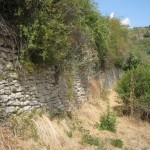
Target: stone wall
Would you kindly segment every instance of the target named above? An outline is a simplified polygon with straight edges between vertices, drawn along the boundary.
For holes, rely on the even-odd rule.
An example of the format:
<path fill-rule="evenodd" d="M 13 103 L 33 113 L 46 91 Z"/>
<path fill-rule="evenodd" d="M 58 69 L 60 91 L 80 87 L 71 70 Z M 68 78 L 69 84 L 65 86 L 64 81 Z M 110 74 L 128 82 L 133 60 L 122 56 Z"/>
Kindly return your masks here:
<path fill-rule="evenodd" d="M 123 72 L 124 71 L 118 68 L 114 68 L 112 69 L 104 71 L 106 72 L 101 72 L 99 75 L 99 80 L 101 89 L 111 88 L 121 76 Z"/>
<path fill-rule="evenodd" d="M 26 71 L 20 64 L 18 60 L 17 51 L 14 50 L 14 46 L 11 46 L 10 41 L 8 45 L 5 39 L 0 38 L 0 112 L 4 114 L 14 113 L 18 113 L 23 111 L 27 111 L 31 110 L 35 108 L 45 108 L 52 112 L 57 112 L 69 110 L 81 105 L 85 101 L 87 100 L 88 95 L 87 91 L 88 83 L 87 67 L 85 71 L 82 67 L 82 69 L 74 69 L 71 75 L 72 85 L 71 89 L 68 89 L 67 79 L 65 75 L 60 75 L 56 77 L 56 73 L 54 68 L 40 68 L 31 73 L 26 73 Z M 115 69 L 108 70 L 99 74 L 98 79 L 101 88 L 108 88 L 112 86 L 120 76 L 121 70 L 114 68 Z M 70 90 L 72 90 L 72 97 L 70 100 L 68 92 Z"/>
<path fill-rule="evenodd" d="M 83 83 L 80 74 L 76 73 L 76 71 L 73 72 L 72 80 L 73 80 L 72 91 L 74 99 L 69 101 L 68 96 L 68 91 L 67 82 L 64 76 L 59 76 L 56 80 L 55 76 L 56 74 L 54 69 L 49 68 L 45 69 L 39 69 L 28 75 L 19 63 L 17 59 L 17 51 L 5 47 L 5 48 L 1 46 L 0 49 L 0 109 L 1 113 L 6 113 L 4 114 L 13 113 L 20 113 L 19 112 L 32 110 L 34 108 L 38 108 L 42 107 L 45 108 L 50 111 L 55 112 L 63 111 L 67 110 L 71 107 L 73 108 L 75 104 L 82 103 L 85 99 L 86 101 L 86 89 L 85 84 L 83 87 Z"/>
<path fill-rule="evenodd" d="M 73 90 L 73 94 L 74 98 L 73 103 L 75 106 L 79 106 L 84 102 L 87 100 L 87 96 L 88 96 L 87 92 L 88 82 L 88 77 L 85 73 L 84 75 L 85 72 L 80 70 L 75 70 L 73 73 L 73 86 L 72 84 Z"/>

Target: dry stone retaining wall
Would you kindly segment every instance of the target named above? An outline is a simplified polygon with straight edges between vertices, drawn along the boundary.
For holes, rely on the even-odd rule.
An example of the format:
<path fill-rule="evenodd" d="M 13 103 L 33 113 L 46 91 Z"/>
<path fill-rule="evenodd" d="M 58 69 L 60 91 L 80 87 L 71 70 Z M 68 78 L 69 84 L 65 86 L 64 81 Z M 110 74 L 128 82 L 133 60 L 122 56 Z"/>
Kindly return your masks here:
<path fill-rule="evenodd" d="M 88 92 L 87 94 L 88 79 L 88 75 L 86 74 L 87 70 L 79 69 L 73 70 L 72 77 L 72 87 L 70 90 L 72 90 L 72 95 L 73 99 L 69 100 L 68 94 L 68 89 L 66 77 L 61 75 L 57 78 L 55 77 L 56 75 L 55 69 L 49 68 L 35 70 L 34 73 L 28 74 L 26 72 L 20 64 L 18 60 L 17 51 L 14 50 L 14 46 L 12 49 L 10 43 L 8 46 L 1 37 L 0 39 L 0 111 L 2 114 L 6 114 L 32 110 L 32 109 L 37 108 L 45 108 L 50 111 L 55 112 L 65 111 L 71 108 L 74 108 L 82 103 L 87 100 Z M 99 81 L 102 88 L 106 88 L 111 87 L 112 84 L 119 78 L 120 74 L 120 70 L 116 69 L 108 70 L 99 74 Z"/>

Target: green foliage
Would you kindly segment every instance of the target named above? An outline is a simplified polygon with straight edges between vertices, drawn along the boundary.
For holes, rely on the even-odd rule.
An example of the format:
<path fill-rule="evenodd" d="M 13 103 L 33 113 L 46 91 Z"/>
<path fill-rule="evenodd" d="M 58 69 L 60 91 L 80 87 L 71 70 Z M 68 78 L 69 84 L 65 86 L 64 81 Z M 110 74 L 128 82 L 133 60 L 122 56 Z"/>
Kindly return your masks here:
<path fill-rule="evenodd" d="M 127 52 L 127 48 L 128 50 L 130 46 L 129 39 L 129 30 L 126 26 L 122 26 L 120 23 L 120 20 L 116 18 L 111 18 L 113 19 L 109 19 L 109 23 L 110 37 L 109 49 L 108 53 L 107 60 L 109 63 L 110 64 L 114 64 L 114 62 L 117 67 L 121 67 L 119 66 L 122 65 L 123 62 L 125 58 L 124 54 L 125 55 Z"/>
<path fill-rule="evenodd" d="M 132 90 L 135 101 L 135 109 L 141 110 L 139 109 L 143 108 L 142 109 L 149 107 L 150 103 L 149 98 L 150 100 L 150 65 L 141 65 L 143 66 L 138 66 L 137 68 L 130 70 L 126 71 L 120 80 L 117 85 L 117 91 L 119 94 L 124 103 L 127 107 L 130 107 L 131 101 L 130 103 L 131 94 L 131 90 Z"/>
<path fill-rule="evenodd" d="M 123 64 L 124 59 L 121 55 L 117 55 L 119 56 L 116 56 L 114 63 L 115 67 L 119 68 L 123 68 L 124 62 Z"/>
<path fill-rule="evenodd" d="M 116 131 L 116 119 L 115 115 L 109 112 L 109 111 L 108 109 L 107 113 L 103 114 L 100 118 L 100 124 L 97 124 L 96 127 L 100 130 L 108 130 L 114 132 Z"/>
<path fill-rule="evenodd" d="M 123 62 L 121 68 L 126 71 L 126 70 L 130 70 L 137 67 L 140 63 L 141 65 L 141 61 L 139 57 L 133 53 L 130 52 L 128 57 L 126 61 L 127 62 L 123 64 Z"/>
<path fill-rule="evenodd" d="M 149 54 L 150 54 L 150 35 L 149 37 L 150 33 L 150 29 L 149 27 L 145 28 L 147 27 L 143 28 L 145 27 L 141 28 L 135 28 L 130 31 L 130 38 L 133 45 L 137 52 L 142 56 L 141 58 L 145 60 L 145 59 L 149 59 L 150 57 L 146 55 Z"/>
<path fill-rule="evenodd" d="M 148 52 L 146 53 L 150 54 L 150 38 L 145 38 L 147 39 L 142 40 L 137 43 L 139 49 L 141 49 L 143 51 Z"/>
<path fill-rule="evenodd" d="M 65 131 L 66 135 L 70 138 L 72 138 L 73 134 L 72 135 L 72 131 Z"/>
<path fill-rule="evenodd" d="M 147 32 L 143 35 L 145 38 L 150 37 L 150 32 Z"/>
<path fill-rule="evenodd" d="M 89 134 L 84 134 L 81 141 L 81 144 L 86 144 L 98 146 L 100 143 L 99 139 L 98 138 L 98 137 L 93 136 Z"/>
<path fill-rule="evenodd" d="M 56 65 L 60 69 L 64 69 L 70 65 L 77 65 L 77 67 L 88 66 L 95 63 L 102 67 L 109 66 L 116 57 L 118 55 L 122 55 L 122 53 L 126 48 L 128 43 L 127 38 L 127 28 L 121 25 L 119 19 L 111 19 L 107 17 L 102 16 L 98 11 L 95 5 L 89 0 L 65 0 L 61 1 L 47 0 L 24 0 L 20 1 L 16 0 L 12 1 L 4 0 L 0 0 L 0 12 L 5 19 L 9 22 L 19 35 L 19 36 L 25 40 L 26 45 L 21 52 L 21 58 L 25 63 L 25 61 L 33 63 L 37 65 Z"/>
<path fill-rule="evenodd" d="M 121 148 L 123 147 L 123 141 L 120 139 L 113 139 L 111 142 L 111 143 L 114 147 Z"/>

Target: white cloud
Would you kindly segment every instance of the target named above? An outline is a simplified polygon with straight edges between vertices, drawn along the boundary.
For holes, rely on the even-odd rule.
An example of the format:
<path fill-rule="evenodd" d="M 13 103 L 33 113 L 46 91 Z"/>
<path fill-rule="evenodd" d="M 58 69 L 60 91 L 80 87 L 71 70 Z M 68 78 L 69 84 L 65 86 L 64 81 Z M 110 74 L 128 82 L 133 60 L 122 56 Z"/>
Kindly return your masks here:
<path fill-rule="evenodd" d="M 130 19 L 128 18 L 126 18 L 122 20 L 121 23 L 123 25 L 130 25 Z"/>
<path fill-rule="evenodd" d="M 114 18 L 115 17 L 115 13 L 113 11 L 110 15 L 110 19 Z"/>

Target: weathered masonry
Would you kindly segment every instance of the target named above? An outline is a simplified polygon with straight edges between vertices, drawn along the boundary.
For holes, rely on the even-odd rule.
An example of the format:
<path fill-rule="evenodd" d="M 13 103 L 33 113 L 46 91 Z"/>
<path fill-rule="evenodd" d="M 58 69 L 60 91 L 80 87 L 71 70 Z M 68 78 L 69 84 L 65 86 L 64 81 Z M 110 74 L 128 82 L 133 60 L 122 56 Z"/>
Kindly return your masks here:
<path fill-rule="evenodd" d="M 9 113 L 26 111 L 30 110 L 34 108 L 38 108 L 43 107 L 49 110 L 55 112 L 68 110 L 70 106 L 75 105 L 82 102 L 87 99 L 86 96 L 86 88 L 81 79 L 80 75 L 76 72 L 73 73 L 72 78 L 72 88 L 71 88 L 74 99 L 70 101 L 68 97 L 68 89 L 67 85 L 66 80 L 63 76 L 59 76 L 56 81 L 55 74 L 55 69 L 50 68 L 42 69 L 35 70 L 33 74 L 27 74 L 18 61 L 17 51 L 13 49 L 8 45 L 4 43 L 4 40 L 2 36 L 0 39 L 0 111 L 4 113 Z"/>

